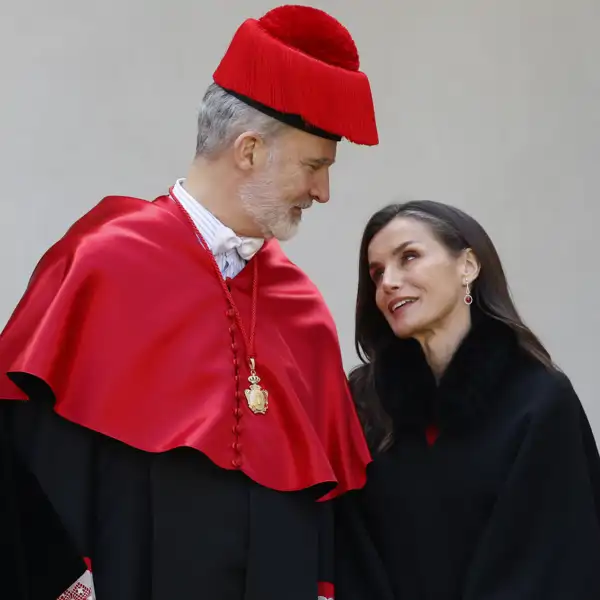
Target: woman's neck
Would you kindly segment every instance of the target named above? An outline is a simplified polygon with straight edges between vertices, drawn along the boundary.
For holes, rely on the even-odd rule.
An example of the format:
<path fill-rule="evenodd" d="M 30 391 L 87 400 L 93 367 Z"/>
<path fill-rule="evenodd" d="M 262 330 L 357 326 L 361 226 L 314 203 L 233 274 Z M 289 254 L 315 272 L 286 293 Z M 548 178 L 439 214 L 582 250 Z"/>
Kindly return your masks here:
<path fill-rule="evenodd" d="M 440 380 L 446 370 L 456 351 L 468 333 L 471 327 L 471 319 L 469 310 L 461 310 L 456 313 L 451 315 L 443 324 L 420 336 L 415 336 L 417 340 L 421 345 L 427 362 L 433 373 L 436 381 Z"/>

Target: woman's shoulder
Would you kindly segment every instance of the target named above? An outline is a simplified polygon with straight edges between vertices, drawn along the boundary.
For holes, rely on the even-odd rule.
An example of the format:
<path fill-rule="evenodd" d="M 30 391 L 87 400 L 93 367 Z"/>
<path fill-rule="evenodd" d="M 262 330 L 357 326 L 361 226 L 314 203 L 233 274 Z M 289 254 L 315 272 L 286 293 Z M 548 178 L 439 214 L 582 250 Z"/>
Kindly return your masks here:
<path fill-rule="evenodd" d="M 573 415 L 582 410 L 581 404 L 570 378 L 557 365 L 549 366 L 545 365 L 533 358 L 527 358 L 519 362 L 518 368 L 513 373 L 509 388 L 520 404 L 530 415 L 547 416 L 562 416 Z"/>

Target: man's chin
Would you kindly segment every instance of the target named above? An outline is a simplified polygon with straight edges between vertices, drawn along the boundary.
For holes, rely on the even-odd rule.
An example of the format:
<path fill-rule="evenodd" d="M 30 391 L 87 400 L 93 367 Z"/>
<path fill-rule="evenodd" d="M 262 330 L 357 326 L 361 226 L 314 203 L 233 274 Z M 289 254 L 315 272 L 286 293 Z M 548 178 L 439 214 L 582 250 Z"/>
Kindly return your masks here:
<path fill-rule="evenodd" d="M 288 225 L 284 227 L 280 226 L 274 227 L 270 232 L 270 236 L 282 242 L 288 241 L 292 239 L 297 234 L 299 227 L 300 221 Z"/>

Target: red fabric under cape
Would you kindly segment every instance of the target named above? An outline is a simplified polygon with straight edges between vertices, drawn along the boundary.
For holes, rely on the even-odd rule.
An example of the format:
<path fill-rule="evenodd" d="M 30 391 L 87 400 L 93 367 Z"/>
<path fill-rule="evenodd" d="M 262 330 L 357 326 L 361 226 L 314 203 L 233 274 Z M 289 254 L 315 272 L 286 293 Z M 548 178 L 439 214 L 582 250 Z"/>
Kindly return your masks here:
<path fill-rule="evenodd" d="M 338 483 L 329 497 L 363 486 L 369 455 L 347 386 L 334 322 L 319 292 L 302 271 L 288 260 L 275 240 L 267 242 L 252 260 L 258 260 L 259 284 L 255 346 L 260 384 L 270 392 L 267 415 L 255 415 L 248 409 L 244 395 L 249 373 L 243 342 L 209 258 L 178 207 L 166 195 L 151 203 L 139 199 L 113 196 L 106 198 L 75 224 L 41 259 L 25 293 L 0 338 L 0 399 L 27 400 L 27 395 L 14 382 L 14 373 L 27 373 L 44 381 L 54 391 L 56 412 L 69 420 L 147 452 L 161 452 L 181 446 L 196 448 L 225 470 L 239 468 L 259 484 L 282 491 L 303 489 L 322 482 Z M 228 283 L 245 325 L 249 328 L 253 269 L 249 265 Z M 236 385 L 232 344 L 236 346 L 241 370 Z"/>

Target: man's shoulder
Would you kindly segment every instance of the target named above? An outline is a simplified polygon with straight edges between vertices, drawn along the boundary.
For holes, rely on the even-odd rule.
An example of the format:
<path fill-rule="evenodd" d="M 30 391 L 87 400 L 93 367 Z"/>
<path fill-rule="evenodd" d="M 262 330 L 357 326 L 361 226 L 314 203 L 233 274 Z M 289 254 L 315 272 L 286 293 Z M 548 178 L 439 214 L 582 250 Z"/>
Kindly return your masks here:
<path fill-rule="evenodd" d="M 291 290 L 295 290 L 295 296 L 300 297 L 308 298 L 325 306 L 325 300 L 318 286 L 302 267 L 294 262 L 284 251 L 277 240 L 270 240 L 266 249 L 266 263 L 270 272 L 270 278 L 273 282 L 282 283 Z"/>
<path fill-rule="evenodd" d="M 318 287 L 304 269 L 291 259 L 281 246 L 278 240 L 273 239 L 268 241 L 264 251 L 267 258 L 266 262 L 270 270 L 277 275 L 277 277 L 296 282 L 303 286 L 305 292 L 314 294 L 322 297 Z"/>
<path fill-rule="evenodd" d="M 177 221 L 169 212 L 162 209 L 154 202 L 135 197 L 111 195 L 106 196 L 70 226 L 63 236 L 48 249 L 37 266 L 36 271 L 43 270 L 57 264 L 62 265 L 65 271 L 83 276 L 101 271 L 122 271 L 143 266 L 144 261 L 150 261 L 164 246 L 161 242 L 170 239 L 176 239 L 180 232 Z"/>
<path fill-rule="evenodd" d="M 134 197 L 113 195 L 105 197 L 73 223 L 59 242 L 65 246 L 94 245 L 99 243 L 103 245 L 108 241 L 105 236 L 111 239 L 131 238 L 129 231 L 137 225 L 143 225 L 144 221 L 151 219 L 151 214 L 156 213 L 157 209 L 153 202 Z"/>
<path fill-rule="evenodd" d="M 268 268 L 268 282 L 273 291 L 273 299 L 280 299 L 279 310 L 285 312 L 289 311 L 290 315 L 296 312 L 304 313 L 308 312 L 312 315 L 311 326 L 323 326 L 337 334 L 337 330 L 333 316 L 323 295 L 318 286 L 305 270 L 296 264 L 283 250 L 277 240 L 270 240 L 265 250 L 266 256 L 266 264 Z"/>
<path fill-rule="evenodd" d="M 173 217 L 159 208 L 154 202 L 135 197 L 111 195 L 105 197 L 71 225 L 63 236 L 54 245 L 50 250 L 55 253 L 92 257 L 98 255 L 105 257 L 116 256 L 127 250 L 133 250 L 147 246 L 148 237 L 156 232 L 165 231 L 165 224 L 172 224 Z"/>

